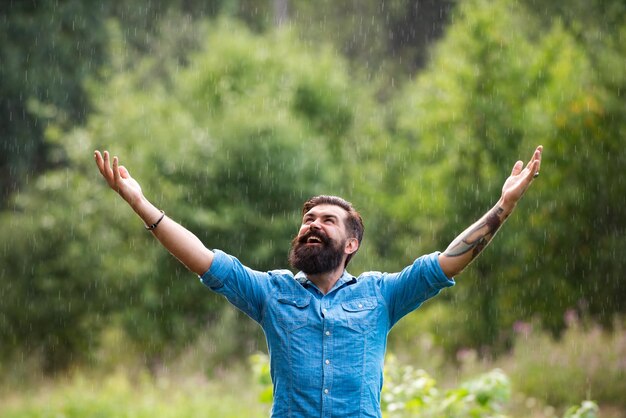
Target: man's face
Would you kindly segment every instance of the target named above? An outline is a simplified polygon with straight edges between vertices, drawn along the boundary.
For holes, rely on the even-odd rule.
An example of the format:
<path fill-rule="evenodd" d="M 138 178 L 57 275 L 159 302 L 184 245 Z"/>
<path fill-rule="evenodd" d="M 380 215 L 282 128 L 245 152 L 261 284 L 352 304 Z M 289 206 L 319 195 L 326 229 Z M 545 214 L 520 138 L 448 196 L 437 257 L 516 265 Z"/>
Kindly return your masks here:
<path fill-rule="evenodd" d="M 307 274 L 317 274 L 332 271 L 343 263 L 347 254 L 353 252 L 352 247 L 356 239 L 348 237 L 345 225 L 347 214 L 345 210 L 337 206 L 322 204 L 314 207 L 305 214 L 299 232 L 292 241 L 289 257 L 290 264 L 295 268 Z"/>

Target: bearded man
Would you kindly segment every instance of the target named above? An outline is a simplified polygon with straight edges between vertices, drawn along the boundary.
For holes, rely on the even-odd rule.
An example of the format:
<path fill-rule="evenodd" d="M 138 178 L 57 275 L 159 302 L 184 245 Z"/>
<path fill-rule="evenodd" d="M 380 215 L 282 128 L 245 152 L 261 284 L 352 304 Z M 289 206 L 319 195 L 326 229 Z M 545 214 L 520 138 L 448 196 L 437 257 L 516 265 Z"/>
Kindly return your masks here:
<path fill-rule="evenodd" d="M 108 151 L 95 151 L 96 164 L 110 187 L 121 195 L 160 242 L 189 269 L 199 275 L 203 284 L 226 297 L 230 302 L 260 324 L 265 333 L 270 357 L 270 372 L 274 388 L 273 418 L 330 417 L 381 417 L 380 398 L 383 381 L 383 365 L 388 332 L 397 321 L 445 288 L 454 285 L 453 277 L 461 272 L 488 244 L 539 172 L 542 149 L 539 145 L 526 166 L 518 160 L 503 187 L 501 197 L 493 208 L 455 239 L 443 253 L 435 252 L 417 258 L 411 265 L 396 273 L 367 272 L 355 278 L 345 270 L 361 243 L 364 229 L 362 218 L 349 202 L 336 196 L 317 196 L 305 202 L 302 213 L 302 223 L 289 251 L 289 263 L 300 272 L 294 275 L 290 270 L 256 271 L 242 265 L 236 258 L 221 251 L 207 249 L 195 235 L 168 217 L 145 198 L 139 185 L 114 156 L 111 164 Z"/>

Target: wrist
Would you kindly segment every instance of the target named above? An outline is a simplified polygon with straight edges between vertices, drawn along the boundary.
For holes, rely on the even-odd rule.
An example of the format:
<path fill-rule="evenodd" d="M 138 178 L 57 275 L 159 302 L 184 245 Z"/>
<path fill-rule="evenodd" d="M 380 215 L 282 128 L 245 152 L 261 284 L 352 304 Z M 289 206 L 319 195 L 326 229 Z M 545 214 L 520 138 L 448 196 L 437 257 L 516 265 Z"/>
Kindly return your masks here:
<path fill-rule="evenodd" d="M 162 213 L 159 209 L 146 199 L 146 198 L 142 196 L 131 204 L 132 208 L 142 220 L 145 225 L 152 225 L 161 217 Z"/>
<path fill-rule="evenodd" d="M 505 218 L 515 209 L 516 203 L 517 202 L 515 202 L 508 201 L 501 197 L 496 204 L 495 207 L 498 208 L 502 209 L 502 214 Z"/>
<path fill-rule="evenodd" d="M 161 215 L 160 216 L 154 223 L 148 225 L 144 225 L 146 229 L 152 231 L 157 228 L 157 227 L 162 220 L 163 220 L 165 216 L 165 212 L 162 210 L 160 210 Z"/>

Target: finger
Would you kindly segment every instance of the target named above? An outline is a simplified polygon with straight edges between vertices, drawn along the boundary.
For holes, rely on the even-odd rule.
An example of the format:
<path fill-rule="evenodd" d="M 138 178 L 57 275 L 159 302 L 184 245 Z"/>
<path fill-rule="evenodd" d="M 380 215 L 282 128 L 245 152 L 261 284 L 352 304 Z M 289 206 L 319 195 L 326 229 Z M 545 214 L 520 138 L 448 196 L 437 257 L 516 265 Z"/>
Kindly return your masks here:
<path fill-rule="evenodd" d="M 109 181 L 105 167 L 105 160 L 103 155 L 98 151 L 96 151 L 96 163 L 101 174 L 105 179 L 107 182 Z M 105 152 L 105 156 L 106 154 L 106 150 Z"/>
<path fill-rule="evenodd" d="M 535 151 L 535 160 L 537 161 L 537 165 L 535 168 L 534 172 L 535 174 L 539 173 L 539 170 L 541 170 L 541 155 L 543 152 L 543 146 L 541 145 L 539 145 Z"/>
<path fill-rule="evenodd" d="M 114 175 L 110 165 L 110 157 L 108 151 L 104 151 L 104 161 L 103 168 L 104 172 L 103 174 L 107 179 L 107 180 L 111 181 L 114 179 Z"/>
<path fill-rule="evenodd" d="M 522 170 L 523 165 L 523 161 L 519 160 L 514 165 L 511 174 L 511 176 L 517 176 Z"/>
<path fill-rule="evenodd" d="M 104 175 L 103 166 L 103 158 L 100 152 L 101 151 L 95 150 L 94 153 L 95 161 L 98 168 L 102 175 Z"/>
<path fill-rule="evenodd" d="M 531 166 L 536 160 L 540 160 L 543 147 L 542 146 L 538 146 L 534 152 L 532 156 L 527 165 L 527 168 L 530 168 Z"/>
<path fill-rule="evenodd" d="M 528 173 L 526 175 L 526 179 L 527 177 L 528 181 L 532 181 L 534 178 L 538 176 L 539 170 L 539 166 L 540 160 L 534 160 L 530 166 L 529 167 Z"/>
<path fill-rule="evenodd" d="M 115 183 L 119 190 L 119 184 L 121 181 L 120 172 L 118 164 L 119 164 L 118 157 L 114 155 L 113 160 L 113 171 L 114 179 Z"/>
<path fill-rule="evenodd" d="M 540 144 L 536 149 L 531 159 L 528 163 L 526 168 L 528 171 L 528 177 L 535 178 L 539 175 L 540 166 L 541 160 L 541 155 L 543 148 Z"/>

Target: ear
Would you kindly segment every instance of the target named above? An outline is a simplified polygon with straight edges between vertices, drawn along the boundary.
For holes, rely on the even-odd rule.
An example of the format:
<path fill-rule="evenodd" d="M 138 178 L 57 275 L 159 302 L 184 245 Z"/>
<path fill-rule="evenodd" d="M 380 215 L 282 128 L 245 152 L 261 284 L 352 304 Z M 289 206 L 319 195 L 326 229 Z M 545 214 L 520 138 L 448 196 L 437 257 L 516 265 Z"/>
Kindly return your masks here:
<path fill-rule="evenodd" d="M 356 252 L 357 251 L 359 247 L 359 243 L 357 238 L 348 238 L 347 242 L 346 243 L 345 250 L 344 250 L 346 254 L 352 254 Z"/>

